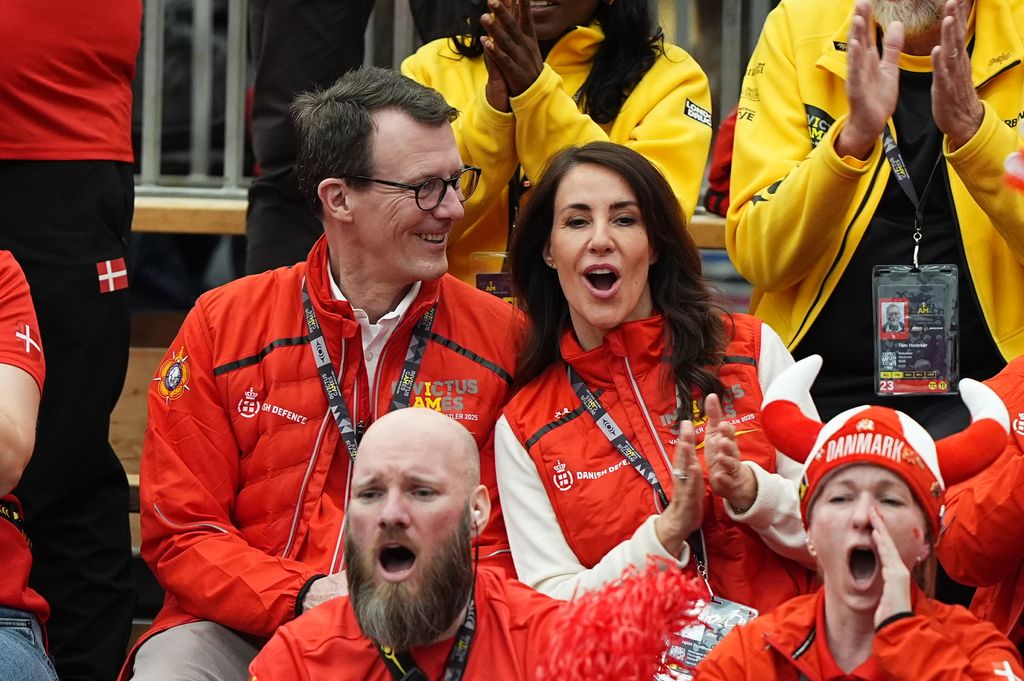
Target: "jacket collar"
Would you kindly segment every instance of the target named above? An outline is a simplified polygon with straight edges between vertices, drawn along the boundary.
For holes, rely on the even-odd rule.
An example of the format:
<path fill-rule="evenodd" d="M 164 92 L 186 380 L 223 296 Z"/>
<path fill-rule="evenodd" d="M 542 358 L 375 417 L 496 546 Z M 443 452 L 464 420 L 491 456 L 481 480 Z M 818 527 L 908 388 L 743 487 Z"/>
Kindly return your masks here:
<path fill-rule="evenodd" d="M 598 22 L 594 21 L 587 26 L 579 26 L 561 37 L 552 48 L 544 62 L 560 73 L 576 70 L 590 70 L 597 52 L 604 40 L 604 34 Z"/>
<path fill-rule="evenodd" d="M 315 244 L 308 255 L 306 263 L 306 284 L 318 317 L 326 333 L 328 329 L 336 329 L 342 339 L 360 338 L 360 327 L 354 316 L 351 304 L 346 300 L 339 300 L 333 297 L 330 284 L 329 250 L 325 236 L 321 237 Z M 423 281 L 418 295 L 411 305 L 396 331 L 415 324 L 439 298 L 441 279 L 431 281 Z"/>
<path fill-rule="evenodd" d="M 972 12 L 974 19 L 974 28 L 969 27 L 969 39 L 973 44 L 971 49 L 972 81 L 976 89 L 1005 69 L 1024 60 L 1024 46 L 1020 34 L 1023 27 L 1016 22 L 1007 0 L 975 0 Z M 817 67 L 822 68 L 846 80 L 846 57 L 847 41 L 852 19 L 852 9 L 836 31 L 823 42 L 821 54 L 816 63 Z"/>
<path fill-rule="evenodd" d="M 560 344 L 562 358 L 573 367 L 587 383 L 594 385 L 612 385 L 612 373 L 609 369 L 610 364 L 628 360 L 634 376 L 640 376 L 661 365 L 667 349 L 666 328 L 663 317 L 659 314 L 649 318 L 624 323 L 606 334 L 601 345 L 586 352 L 579 344 L 571 325 L 563 331 Z"/>
<path fill-rule="evenodd" d="M 814 594 L 798 597 L 779 607 L 774 616 L 775 629 L 764 633 L 765 642 L 788 661 L 806 674 L 810 678 L 815 678 L 814 673 L 820 665 L 807 654 L 813 652 L 815 641 L 826 633 L 820 623 L 824 621 L 824 609 L 825 589 L 821 586 Z M 923 592 L 915 583 L 911 582 L 911 610 L 915 613 L 931 612 L 931 606 Z"/>

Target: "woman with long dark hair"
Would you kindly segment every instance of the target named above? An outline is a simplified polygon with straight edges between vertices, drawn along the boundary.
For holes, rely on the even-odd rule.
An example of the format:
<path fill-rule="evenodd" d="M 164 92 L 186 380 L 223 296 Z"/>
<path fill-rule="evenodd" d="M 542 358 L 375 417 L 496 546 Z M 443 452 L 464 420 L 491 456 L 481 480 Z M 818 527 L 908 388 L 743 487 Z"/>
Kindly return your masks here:
<path fill-rule="evenodd" d="M 500 497 L 518 578 L 545 593 L 563 599 L 616 578 L 628 564 L 642 565 L 650 554 L 673 558 L 703 574 L 713 595 L 763 611 L 813 587 L 814 575 L 799 562 L 809 563 L 798 507 L 798 463 L 776 452 L 761 433 L 760 408 L 763 388 L 793 361 L 778 336 L 758 319 L 717 309 L 701 273 L 700 257 L 665 178 L 648 160 L 624 146 L 595 142 L 554 156 L 516 230 L 511 249 L 511 271 L 521 305 L 534 323 L 516 373 L 521 386 L 496 427 L 496 463 Z M 810 414 L 816 413 L 808 399 L 802 407 Z"/>
<path fill-rule="evenodd" d="M 475 12 L 459 35 L 429 43 L 403 62 L 402 73 L 441 92 L 462 114 L 454 126 L 464 162 L 485 169 L 478 189 L 466 205 L 466 216 L 451 234 L 448 252 L 451 274 L 470 281 L 473 252 L 504 251 L 519 205 L 529 200 L 531 181 L 536 181 L 548 158 L 566 146 L 594 141 L 611 141 L 626 144 L 656 163 L 664 172 L 685 215 L 690 216 L 695 209 L 711 137 L 710 93 L 706 76 L 687 52 L 664 41 L 648 0 L 549 0 L 542 2 L 519 0 L 480 0 L 471 4 Z"/>

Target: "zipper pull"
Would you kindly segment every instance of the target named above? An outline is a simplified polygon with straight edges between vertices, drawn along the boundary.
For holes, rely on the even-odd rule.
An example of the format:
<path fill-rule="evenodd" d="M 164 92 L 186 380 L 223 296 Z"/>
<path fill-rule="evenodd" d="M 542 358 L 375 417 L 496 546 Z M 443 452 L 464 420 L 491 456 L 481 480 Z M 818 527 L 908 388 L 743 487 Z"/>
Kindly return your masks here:
<path fill-rule="evenodd" d="M 364 421 L 360 420 L 356 425 L 355 430 L 355 435 L 357 443 L 360 442 L 366 430 L 367 426 Z"/>

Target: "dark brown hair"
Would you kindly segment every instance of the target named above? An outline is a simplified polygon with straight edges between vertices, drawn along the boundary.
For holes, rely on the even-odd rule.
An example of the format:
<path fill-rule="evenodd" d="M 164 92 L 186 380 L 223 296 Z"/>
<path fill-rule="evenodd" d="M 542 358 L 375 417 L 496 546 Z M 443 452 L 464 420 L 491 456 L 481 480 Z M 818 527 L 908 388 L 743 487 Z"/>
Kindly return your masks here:
<path fill-rule="evenodd" d="M 296 171 L 300 190 L 318 218 L 322 209 L 317 187 L 326 177 L 373 176 L 373 113 L 385 109 L 397 110 L 424 124 L 438 126 L 450 123 L 457 117 L 458 111 L 449 105 L 439 93 L 391 70 L 377 67 L 368 67 L 347 72 L 327 89 L 299 94 L 290 106 L 297 137 Z M 349 180 L 355 187 L 365 183 L 359 180 Z"/>
<path fill-rule="evenodd" d="M 583 146 L 570 147 L 555 155 L 550 161 L 514 231 L 510 248 L 510 269 L 519 304 L 533 322 L 518 362 L 516 381 L 520 388 L 550 365 L 561 360 L 558 337 L 570 321 L 568 305 L 555 272 L 542 259 L 553 227 L 556 191 L 569 171 L 581 165 L 591 164 L 608 168 L 622 177 L 635 193 L 652 251 L 658 256 L 648 273 L 653 307 L 664 316 L 672 370 L 682 401 L 679 418 L 690 418 L 689 397 L 694 388 L 703 396 L 724 391 L 715 371 L 721 362 L 726 342 L 720 308 L 714 303 L 712 293 L 703 278 L 699 252 L 686 227 L 681 208 L 666 179 L 645 157 L 627 147 L 607 142 L 595 142 Z"/>

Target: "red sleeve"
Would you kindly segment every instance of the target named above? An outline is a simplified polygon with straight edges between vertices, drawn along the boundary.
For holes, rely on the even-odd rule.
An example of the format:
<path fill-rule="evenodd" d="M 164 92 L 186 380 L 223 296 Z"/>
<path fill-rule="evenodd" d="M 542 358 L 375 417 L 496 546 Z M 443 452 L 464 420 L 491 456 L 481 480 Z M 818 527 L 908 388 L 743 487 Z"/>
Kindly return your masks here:
<path fill-rule="evenodd" d="M 977 476 L 948 490 L 943 529 L 937 547 L 937 554 L 944 567 L 953 578 L 972 586 L 986 586 L 998 583 L 1018 570 L 1024 557 L 1024 496 L 1019 491 L 1024 488 L 1024 367 L 1024 356 L 1014 361 L 997 376 L 986 383 L 996 391 L 1004 401 L 1010 413 L 1012 431 L 1005 450 L 996 462 Z"/>
<path fill-rule="evenodd" d="M 214 621 L 239 631 L 267 638 L 283 623 L 293 619 L 297 596 L 304 583 L 318 572 L 299 562 L 272 556 L 248 544 L 235 525 L 233 515 L 240 474 L 240 450 L 212 374 L 211 335 L 200 305 L 188 315 L 151 385 L 149 396 L 149 423 L 146 434 L 140 475 L 142 554 L 162 586 L 177 599 L 184 610 L 197 617 Z"/>
<path fill-rule="evenodd" d="M 972 679 L 988 681 L 1021 678 L 1024 674 L 1016 648 L 990 623 L 981 621 L 962 608 L 955 606 L 947 618 L 939 620 L 921 614 L 897 620 L 883 627 L 876 635 L 872 651 L 890 680 L 894 681 L 958 681 Z"/>
<path fill-rule="evenodd" d="M 10 252 L 0 250 L 0 362 L 23 370 L 33 378 L 42 392 L 45 375 L 44 362 L 37 321 L 27 281 L 20 267 Z"/>

